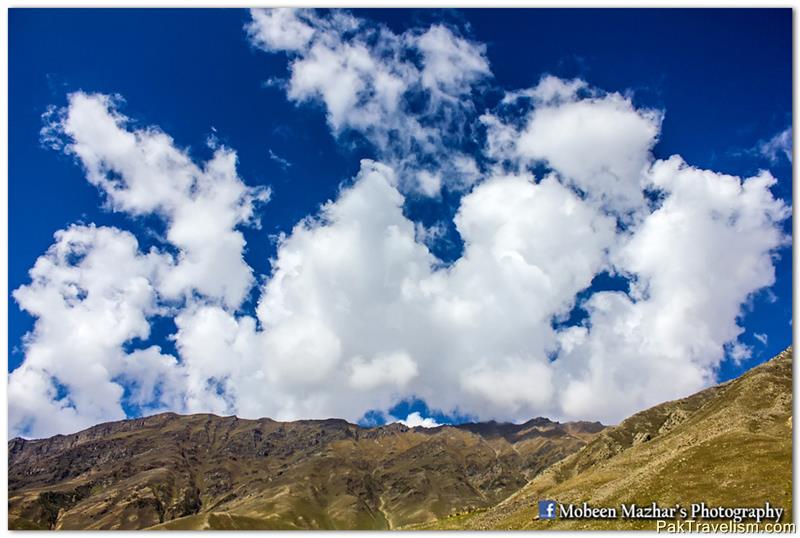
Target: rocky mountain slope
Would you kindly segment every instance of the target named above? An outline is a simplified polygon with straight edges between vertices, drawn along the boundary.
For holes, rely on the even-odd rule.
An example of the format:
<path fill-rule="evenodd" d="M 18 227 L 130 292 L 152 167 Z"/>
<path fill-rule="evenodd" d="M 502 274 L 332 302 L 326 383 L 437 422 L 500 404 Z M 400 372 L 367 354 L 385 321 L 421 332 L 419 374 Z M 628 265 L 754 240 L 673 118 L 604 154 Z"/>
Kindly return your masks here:
<path fill-rule="evenodd" d="M 577 505 L 585 501 L 596 507 L 633 503 L 648 505 L 654 501 L 663 506 L 704 501 L 714 506 L 763 506 L 765 500 L 787 511 L 783 521 L 792 521 L 792 372 L 793 354 L 790 349 L 732 381 L 715 386 L 684 399 L 665 403 L 636 414 L 614 427 L 606 429 L 584 448 L 547 469 L 519 491 L 494 507 L 447 518 L 414 528 L 489 529 L 556 529 L 655 528 L 655 522 L 627 520 L 538 520 L 537 501 L 544 498 Z"/>
<path fill-rule="evenodd" d="M 316 528 L 381 529 L 431 521 L 454 514 L 492 506 L 520 488 L 544 468 L 582 448 L 604 428 L 599 423 L 557 423 L 538 418 L 521 425 L 484 423 L 424 429 L 395 424 L 367 429 L 339 420 L 282 422 L 201 415 L 163 414 L 140 419 L 103 424 L 75 434 L 32 441 L 17 439 L 9 440 L 9 524 L 10 528 L 79 529 L 139 529 L 151 527 L 177 529 L 255 529 Z"/>

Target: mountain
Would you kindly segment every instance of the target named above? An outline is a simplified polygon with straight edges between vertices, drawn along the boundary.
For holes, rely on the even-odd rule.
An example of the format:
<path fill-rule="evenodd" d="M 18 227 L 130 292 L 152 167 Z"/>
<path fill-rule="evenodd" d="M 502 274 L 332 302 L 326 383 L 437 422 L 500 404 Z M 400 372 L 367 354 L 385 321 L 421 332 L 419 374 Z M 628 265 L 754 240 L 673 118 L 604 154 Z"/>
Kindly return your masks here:
<path fill-rule="evenodd" d="M 431 428 L 410 428 L 397 424 L 365 429 L 338 419 L 282 422 L 202 415 L 181 416 L 169 413 L 131 420 L 102 424 L 78 433 L 31 441 L 17 438 L 9 441 L 9 527 L 13 529 L 138 529 L 153 527 L 171 529 L 316 529 L 382 529 L 432 521 L 449 515 L 492 506 L 519 489 L 542 470 L 582 448 L 604 429 L 599 423 L 581 422 L 562 424 L 539 418 L 520 425 L 493 422 Z"/>
<path fill-rule="evenodd" d="M 99 425 L 75 434 L 34 441 L 9 440 L 9 528 L 102 529 L 318 529 L 574 529 L 653 528 L 656 523 L 639 520 L 538 520 L 536 505 L 541 498 L 600 507 L 628 503 L 670 505 L 704 501 L 713 506 L 758 506 L 767 501 L 792 513 L 792 348 L 740 377 L 677 401 L 663 403 L 634 415 L 613 428 L 590 422 L 557 423 L 540 417 L 519 425 L 491 422 L 423 429 L 394 424 L 366 429 L 340 420 L 282 422 L 201 415 L 166 414 Z"/>
<path fill-rule="evenodd" d="M 792 375 L 793 353 L 790 349 L 734 380 L 710 388 L 687 398 L 662 404 L 636 414 L 614 427 L 607 428 L 582 449 L 545 470 L 517 492 L 496 506 L 446 518 L 433 524 L 419 525 L 414 528 L 465 529 L 612 529 L 630 528 L 655 529 L 655 521 L 631 520 L 538 520 L 537 501 L 541 499 L 600 507 L 618 506 L 622 503 L 650 504 L 655 500 L 661 507 L 703 501 L 712 506 L 763 506 L 765 501 L 786 509 L 784 521 L 792 521 Z"/>

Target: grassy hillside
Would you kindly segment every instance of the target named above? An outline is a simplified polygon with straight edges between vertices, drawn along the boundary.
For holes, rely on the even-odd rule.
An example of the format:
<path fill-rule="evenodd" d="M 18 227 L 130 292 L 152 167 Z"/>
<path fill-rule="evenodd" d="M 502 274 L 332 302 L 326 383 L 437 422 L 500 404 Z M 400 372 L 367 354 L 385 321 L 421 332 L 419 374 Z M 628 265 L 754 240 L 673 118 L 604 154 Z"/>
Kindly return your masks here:
<path fill-rule="evenodd" d="M 767 502 L 786 509 L 785 522 L 792 519 L 792 353 L 791 348 L 770 361 L 729 382 L 708 389 L 684 399 L 665 403 L 636 414 L 615 427 L 607 429 L 583 449 L 547 469 L 519 491 L 494 507 L 475 511 L 413 528 L 460 529 L 572 529 L 655 528 L 655 522 L 635 521 L 538 520 L 536 502 L 541 499 L 552 499 L 562 503 L 588 503 L 595 506 L 617 506 L 621 503 L 649 504 L 654 501 L 663 506 L 704 501 L 717 506 L 757 506 Z"/>

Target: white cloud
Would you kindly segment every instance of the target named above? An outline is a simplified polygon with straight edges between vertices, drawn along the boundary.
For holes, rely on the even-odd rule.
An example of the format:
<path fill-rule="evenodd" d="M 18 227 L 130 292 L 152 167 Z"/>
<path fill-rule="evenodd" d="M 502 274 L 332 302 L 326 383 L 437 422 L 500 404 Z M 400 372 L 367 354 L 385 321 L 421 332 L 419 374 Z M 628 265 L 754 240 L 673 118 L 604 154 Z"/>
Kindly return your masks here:
<path fill-rule="evenodd" d="M 121 403 L 124 388 L 116 377 L 128 376 L 137 380 L 134 399 L 143 404 L 153 403 L 152 389 L 158 382 L 152 375 L 172 370 L 174 359 L 161 355 L 157 347 L 127 354 L 122 349 L 123 343 L 136 339 L 146 340 L 151 330 L 147 319 L 159 311 L 154 283 L 169 261 L 157 252 L 141 254 L 134 235 L 114 228 L 74 225 L 56 233 L 54 243 L 30 271 L 31 283 L 14 290 L 13 295 L 19 306 L 36 318 L 33 330 L 25 339 L 25 361 L 9 375 L 9 419 L 11 431 L 27 431 L 31 436 L 76 430 L 104 420 L 125 418 Z M 172 383 L 165 383 L 164 400 L 171 405 L 175 403 L 171 398 Z"/>
<path fill-rule="evenodd" d="M 272 149 L 268 149 L 268 155 L 271 160 L 275 162 L 285 171 L 289 169 L 292 165 L 292 163 L 286 159 L 276 154 Z"/>
<path fill-rule="evenodd" d="M 752 354 L 752 348 L 740 342 L 734 342 L 728 346 L 729 353 L 733 361 L 738 365 L 744 360 L 751 358 Z"/>
<path fill-rule="evenodd" d="M 592 414 L 608 422 L 650 404 L 693 392 L 714 381 L 715 372 L 730 344 L 734 360 L 746 356 L 736 338 L 744 331 L 737 323 L 742 306 L 753 293 L 775 283 L 772 253 L 786 242 L 779 225 L 790 214 L 783 202 L 774 198 L 768 189 L 776 182 L 767 172 L 745 180 L 687 166 L 679 157 L 655 162 L 649 180 L 667 196 L 659 209 L 648 215 L 639 227 L 613 252 L 614 267 L 635 277 L 630 296 L 617 292 L 595 293 L 586 305 L 590 316 L 584 340 L 559 356 L 556 367 L 568 381 L 562 406 L 568 416 Z"/>
<path fill-rule="evenodd" d="M 446 223 L 442 221 L 439 221 L 430 226 L 426 226 L 419 222 L 415 222 L 415 240 L 419 243 L 426 245 L 430 249 L 432 245 L 436 244 L 445 237 L 447 232 Z"/>
<path fill-rule="evenodd" d="M 766 346 L 768 341 L 768 335 L 764 333 L 754 333 L 754 337 L 763 345 Z"/>
<path fill-rule="evenodd" d="M 320 218 L 300 223 L 280 244 L 271 279 L 266 283 L 258 309 L 265 336 L 279 353 L 265 353 L 278 384 L 310 387 L 297 393 L 314 396 L 293 400 L 293 409 L 280 409 L 281 416 L 345 416 L 354 420 L 369 408 L 386 408 L 400 396 L 416 395 L 438 409 L 481 409 L 490 416 L 522 418 L 542 404 L 550 404 L 548 389 L 544 384 L 540 395 L 523 395 L 532 384 L 524 374 L 510 398 L 516 407 L 507 407 L 487 389 L 494 380 L 512 378 L 516 366 L 528 372 L 547 371 L 546 350 L 557 345 L 550 322 L 553 316 L 570 310 L 577 292 L 589 285 L 593 276 L 605 263 L 605 251 L 614 239 L 614 224 L 551 177 L 536 184 L 529 176 L 497 177 L 480 185 L 463 200 L 455 223 L 465 242 L 465 254 L 450 267 L 442 269 L 426 247 L 416 241 L 417 227 L 402 214 L 402 201 L 390 168 L 366 160 L 358 179 L 334 201 L 325 205 Z M 308 338 L 336 339 L 327 354 L 309 353 L 312 343 L 295 341 L 296 330 Z M 306 375 L 281 380 L 285 368 L 295 367 L 302 362 Z M 559 237 L 551 233 L 551 225 L 564 232 Z M 340 385 L 361 389 L 344 392 Z"/>
<path fill-rule="evenodd" d="M 588 88 L 588 84 L 584 81 L 580 79 L 565 80 L 551 75 L 544 75 L 535 87 L 511 92 L 507 92 L 502 101 L 505 104 L 513 103 L 520 98 L 525 97 L 532 99 L 538 104 L 542 105 L 554 105 L 575 100 L 576 97 L 579 92 Z"/>
<path fill-rule="evenodd" d="M 739 340 L 742 304 L 774 283 L 774 256 L 788 241 L 781 230 L 791 211 L 769 191 L 776 181 L 767 171 L 746 179 L 691 167 L 678 156 L 659 161 L 651 154 L 660 132 L 661 113 L 637 108 L 629 98 L 591 88 L 585 81 L 544 77 L 535 87 L 516 91 L 480 117 L 487 130 L 481 155 L 462 149 L 465 133 L 458 125 L 478 122 L 470 96 L 489 74 L 484 48 L 441 25 L 397 34 L 340 12 L 254 10 L 248 32 L 256 47 L 290 54 L 289 99 L 323 103 L 332 130 L 363 133 L 382 161 L 364 160 L 354 180 L 346 182 L 338 194 L 279 238 L 270 274 L 262 278 L 257 310 L 251 314 L 239 308 L 257 280 L 245 259 L 242 226 L 255 225 L 266 190 L 250 188 L 237 176 L 235 152 L 217 147 L 208 163 L 197 164 L 158 128 L 134 128 L 109 96 L 72 94 L 67 109 L 52 114 L 44 137 L 76 157 L 113 211 L 161 217 L 167 229 L 157 248 L 142 253 L 133 234 L 112 228 L 76 225 L 62 231 L 31 271 L 31 283 L 13 292 L 18 304 L 37 319 L 25 341 L 25 362 L 9 376 L 9 414 L 12 434 L 49 435 L 124 416 L 123 405 L 279 419 L 341 417 L 356 421 L 368 410 L 386 411 L 403 399 L 420 398 L 433 410 L 515 421 L 537 416 L 614 422 L 646 406 L 685 395 L 712 383 L 725 356 L 742 361 L 750 351 Z M 444 187 L 462 192 L 453 223 L 464 244 L 461 257 L 444 265 L 426 246 L 444 236 L 444 221 L 427 228 L 404 214 L 406 196 L 439 196 Z M 146 343 L 154 317 L 174 318 L 176 358 Z M 595 291 L 575 304 L 597 275 L 604 272 L 630 279 L 629 291 Z M 435 427 L 435 420 L 412 413 L 402 423 Z M 575 308 L 585 309 L 586 321 L 564 326 Z M 423 99 L 412 113 L 407 97 Z M 516 101 L 531 108 L 513 115 Z M 543 162 L 551 171 L 533 176 Z"/>
<path fill-rule="evenodd" d="M 477 165 L 466 154 L 451 160 L 453 151 L 471 138 L 475 122 L 472 103 L 468 98 L 474 87 L 490 75 L 484 46 L 461 37 L 444 25 L 435 25 L 421 32 L 410 30 L 399 35 L 384 27 L 374 27 L 341 11 L 319 13 L 308 10 L 277 9 L 254 9 L 246 29 L 253 45 L 269 52 L 286 52 L 290 58 L 290 78 L 286 87 L 287 98 L 297 103 L 319 102 L 324 105 L 329 126 L 337 137 L 346 131 L 360 133 L 372 146 L 376 157 L 392 165 L 398 174 L 402 191 L 418 191 L 428 196 L 437 196 L 443 183 L 457 191 L 471 186 L 478 177 Z"/>
<path fill-rule="evenodd" d="M 170 137 L 156 128 L 128 129 L 128 119 L 115 109 L 116 101 L 106 95 L 78 93 L 69 95 L 69 105 L 47 125 L 47 135 L 61 134 L 66 151 L 76 156 L 85 168 L 88 180 L 102 191 L 112 209 L 134 215 L 159 214 L 167 223 L 166 239 L 181 251 L 173 268 L 162 276 L 159 291 L 169 298 L 180 299 L 196 292 L 220 301 L 229 308 L 238 308 L 253 283 L 252 271 L 243 259 L 244 239 L 237 226 L 254 222 L 254 206 L 269 199 L 269 189 L 247 188 L 236 173 L 236 153 L 224 147 L 217 148 L 212 159 L 201 166 L 196 165 L 185 152 L 177 148 Z"/>
<path fill-rule="evenodd" d="M 165 241 L 175 247 L 175 255 L 152 251 L 140 255 L 134 235 L 112 228 L 73 226 L 56 234 L 56 242 L 31 270 L 32 283 L 13 292 L 19 305 L 37 319 L 33 332 L 26 337 L 24 364 L 9 377 L 9 389 L 14 405 L 12 428 L 36 436 L 123 417 L 122 400 L 150 409 L 183 408 L 185 373 L 175 357 L 164 355 L 156 347 L 125 353 L 122 347 L 136 339 L 146 340 L 150 331 L 150 318 L 156 315 L 171 315 L 185 303 L 187 308 L 197 301 L 214 303 L 230 310 L 237 309 L 255 282 L 249 265 L 243 259 L 245 240 L 236 226 L 255 223 L 255 204 L 268 200 L 269 190 L 246 187 L 236 175 L 236 155 L 230 149 L 216 148 L 212 159 L 199 167 L 158 128 L 128 129 L 129 120 L 116 110 L 119 98 L 78 92 L 70 95 L 67 109 L 50 111 L 43 136 L 80 160 L 89 181 L 103 192 L 108 208 L 134 215 L 158 214 L 166 223 Z M 131 391 L 125 397 L 123 385 Z"/>
<path fill-rule="evenodd" d="M 597 95 L 596 91 L 585 97 L 580 97 L 578 91 L 587 88 L 585 81 L 560 81 L 550 75 L 542 79 L 536 87 L 525 93 L 533 99 L 535 105 L 519 129 L 490 114 L 486 114 L 482 119 L 488 130 L 489 152 L 494 158 L 507 159 L 526 165 L 537 162 L 544 162 L 570 183 L 606 209 L 622 216 L 641 211 L 645 203 L 643 192 L 643 177 L 652 158 L 651 151 L 657 140 L 661 121 L 661 113 L 651 110 L 636 109 L 630 100 L 617 93 Z M 521 94 L 517 92 L 507 96 L 506 101 L 517 99 Z"/>
<path fill-rule="evenodd" d="M 792 127 L 790 126 L 768 140 L 760 143 L 757 148 L 759 153 L 773 163 L 777 163 L 782 155 L 788 162 L 792 163 Z"/>
<path fill-rule="evenodd" d="M 384 385 L 395 385 L 399 387 L 405 387 L 419 372 L 416 364 L 404 351 L 390 354 L 379 355 L 369 362 L 357 357 L 351 361 L 352 372 L 350 376 L 350 385 L 358 389 L 370 389 Z"/>
<path fill-rule="evenodd" d="M 519 413 L 519 409 L 548 408 L 552 406 L 551 400 L 554 394 L 553 372 L 545 357 L 539 360 L 523 360 L 516 357 L 503 361 L 494 361 L 491 365 L 481 364 L 463 374 L 462 383 L 466 391 L 475 393 L 488 402 L 495 408 L 513 414 Z"/>
<path fill-rule="evenodd" d="M 440 174 L 436 173 L 432 173 L 426 170 L 422 170 L 417 173 L 417 177 L 419 185 L 419 190 L 426 195 L 430 197 L 438 196 L 441 190 L 442 179 Z"/>
<path fill-rule="evenodd" d="M 267 50 L 299 51 L 306 47 L 314 34 L 314 28 L 305 22 L 301 16 L 301 12 L 288 9 L 272 9 L 268 10 L 251 10 L 252 21 L 246 27 L 247 33 L 254 45 Z"/>
<path fill-rule="evenodd" d="M 485 56 L 485 47 L 456 37 L 449 29 L 441 25 L 434 25 L 416 38 L 411 38 L 414 46 L 421 52 L 423 59 L 423 67 L 420 78 L 423 87 L 431 91 L 435 98 L 455 99 L 460 96 L 469 94 L 475 82 L 490 74 L 489 66 Z"/>
<path fill-rule="evenodd" d="M 413 412 L 408 415 L 406 419 L 398 419 L 396 421 L 408 427 L 413 428 L 415 427 L 434 428 L 442 425 L 438 423 L 433 418 L 421 416 L 420 412 Z"/>

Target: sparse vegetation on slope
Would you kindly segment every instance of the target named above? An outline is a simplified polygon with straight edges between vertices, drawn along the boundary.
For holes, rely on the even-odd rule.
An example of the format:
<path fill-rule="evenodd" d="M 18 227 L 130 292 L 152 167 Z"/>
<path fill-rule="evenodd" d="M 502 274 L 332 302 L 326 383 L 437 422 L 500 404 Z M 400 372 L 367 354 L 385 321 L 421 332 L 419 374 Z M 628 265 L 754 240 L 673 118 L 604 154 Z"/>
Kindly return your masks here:
<path fill-rule="evenodd" d="M 704 501 L 717 506 L 758 506 L 767 501 L 786 510 L 784 518 L 792 519 L 792 352 L 791 348 L 770 361 L 729 382 L 708 389 L 687 398 L 662 404 L 634 415 L 617 426 L 606 429 L 584 448 L 547 469 L 519 491 L 494 507 L 442 520 L 419 528 L 498 529 L 565 529 L 654 528 L 656 522 L 625 520 L 538 520 L 536 502 L 541 499 L 553 499 L 559 502 L 579 504 L 585 501 L 594 506 L 618 506 L 622 503 L 673 505 Z"/>

